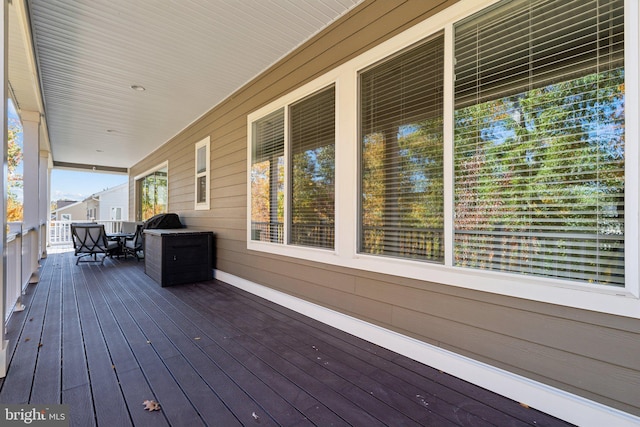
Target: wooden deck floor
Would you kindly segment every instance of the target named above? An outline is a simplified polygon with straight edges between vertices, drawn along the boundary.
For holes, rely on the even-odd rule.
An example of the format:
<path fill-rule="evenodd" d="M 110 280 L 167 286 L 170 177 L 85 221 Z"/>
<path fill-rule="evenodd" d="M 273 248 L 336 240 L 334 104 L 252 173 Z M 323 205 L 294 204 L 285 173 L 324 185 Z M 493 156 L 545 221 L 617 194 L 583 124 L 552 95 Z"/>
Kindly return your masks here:
<path fill-rule="evenodd" d="M 469 426 L 559 426 L 563 422 L 303 316 L 218 281 L 162 289 L 143 273 L 143 263 L 132 260 L 107 260 L 104 265 L 75 265 L 72 253 L 51 254 L 44 260 L 39 284 L 30 286 L 25 299 L 27 310 L 13 315 L 8 325 L 11 359 L 7 377 L 0 382 L 0 404 L 70 404 L 71 426 L 162 426 L 305 425 L 404 426 L 417 425 L 440 426 L 458 425 Z M 149 399 L 159 402 L 162 410 L 155 412 L 144 411 L 143 401 Z"/>

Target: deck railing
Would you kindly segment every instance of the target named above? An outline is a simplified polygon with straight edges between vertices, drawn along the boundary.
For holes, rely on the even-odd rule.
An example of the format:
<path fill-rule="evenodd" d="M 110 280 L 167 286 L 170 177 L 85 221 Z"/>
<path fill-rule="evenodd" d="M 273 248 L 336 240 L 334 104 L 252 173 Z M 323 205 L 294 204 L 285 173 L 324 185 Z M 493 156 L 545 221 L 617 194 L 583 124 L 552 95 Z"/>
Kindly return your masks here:
<path fill-rule="evenodd" d="M 63 221 L 51 220 L 49 226 L 49 244 L 53 246 L 67 246 L 72 245 L 71 230 L 71 223 L 83 223 L 96 222 L 100 224 L 104 224 L 106 233 L 116 233 L 121 232 L 123 220 L 100 220 L 96 221 L 88 220 L 83 220 Z"/>
<path fill-rule="evenodd" d="M 5 298 L 5 322 L 13 312 L 23 310 L 22 295 L 30 282 L 37 282 L 37 274 L 40 256 L 44 253 L 44 249 L 47 245 L 47 224 L 42 224 L 38 227 L 26 228 L 22 222 L 10 222 L 8 226 L 8 231 L 6 241 L 6 264 L 7 280 Z M 72 246 L 70 227 L 72 222 L 91 222 L 89 221 L 50 221 L 49 226 L 48 244 L 52 246 Z M 104 225 L 107 233 L 115 233 L 121 231 L 123 221 L 96 221 Z"/>
<path fill-rule="evenodd" d="M 7 235 L 6 246 L 7 261 L 6 265 L 7 271 L 7 282 L 5 298 L 5 322 L 14 311 L 19 311 L 23 309 L 21 298 L 24 291 L 38 267 L 39 256 L 42 250 L 42 242 L 39 231 L 44 232 L 45 226 L 43 223 L 40 227 L 40 231 L 36 228 L 24 228 L 23 223 L 16 222 L 8 223 L 9 231 Z"/>

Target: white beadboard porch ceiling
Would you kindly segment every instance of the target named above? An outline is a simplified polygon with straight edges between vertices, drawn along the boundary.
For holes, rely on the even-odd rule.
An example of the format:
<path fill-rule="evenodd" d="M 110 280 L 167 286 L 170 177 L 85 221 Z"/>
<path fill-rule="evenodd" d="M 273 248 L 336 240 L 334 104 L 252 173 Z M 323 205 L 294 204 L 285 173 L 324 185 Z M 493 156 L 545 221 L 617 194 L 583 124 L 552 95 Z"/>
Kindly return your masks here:
<path fill-rule="evenodd" d="M 68 163 L 101 167 L 128 168 L 157 148 L 264 70 L 362 1 L 357 0 L 27 0 L 46 113 L 46 119 L 54 164 Z M 144 91 L 132 90 L 131 85 L 144 86 Z"/>

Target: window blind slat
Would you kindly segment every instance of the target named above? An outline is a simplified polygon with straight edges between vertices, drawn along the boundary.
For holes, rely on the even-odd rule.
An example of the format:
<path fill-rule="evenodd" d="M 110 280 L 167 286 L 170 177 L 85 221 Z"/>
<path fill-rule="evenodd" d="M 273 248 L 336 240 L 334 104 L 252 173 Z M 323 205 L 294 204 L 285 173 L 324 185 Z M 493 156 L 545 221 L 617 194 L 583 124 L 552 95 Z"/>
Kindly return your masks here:
<path fill-rule="evenodd" d="M 601 0 L 579 0 L 567 2 L 547 1 L 535 1 L 530 5 L 525 2 L 500 3 L 495 7 L 456 26 L 456 77 L 457 105 L 468 105 L 476 97 L 478 88 L 486 92 L 484 96 L 492 98 L 511 95 L 523 84 L 527 82 L 538 88 L 559 81 L 564 81 L 582 75 L 587 68 L 596 73 L 602 70 L 602 59 L 615 68 L 623 66 L 623 2 L 612 3 Z M 473 83 L 478 79 L 492 84 L 477 86 Z M 471 92 L 465 97 L 465 88 Z"/>

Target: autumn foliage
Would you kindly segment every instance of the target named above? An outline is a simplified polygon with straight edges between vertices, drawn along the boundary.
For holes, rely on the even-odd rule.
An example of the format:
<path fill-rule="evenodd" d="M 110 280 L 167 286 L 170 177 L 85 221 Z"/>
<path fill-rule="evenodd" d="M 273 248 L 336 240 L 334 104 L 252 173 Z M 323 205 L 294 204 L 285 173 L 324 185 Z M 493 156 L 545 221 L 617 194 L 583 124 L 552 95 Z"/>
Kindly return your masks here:
<path fill-rule="evenodd" d="M 23 202 L 18 198 L 17 189 L 22 188 L 23 182 L 22 175 L 17 172 L 18 168 L 22 161 L 23 157 L 22 149 L 19 144 L 19 135 L 23 132 L 17 120 L 9 122 L 8 137 L 8 149 L 7 153 L 8 161 L 8 167 L 7 210 L 7 222 L 21 222 L 23 219 Z"/>

